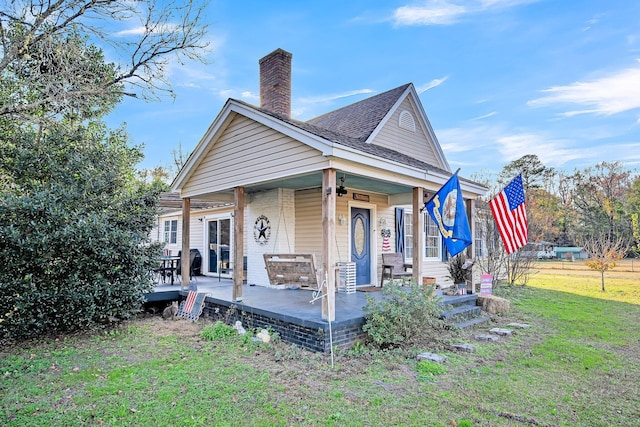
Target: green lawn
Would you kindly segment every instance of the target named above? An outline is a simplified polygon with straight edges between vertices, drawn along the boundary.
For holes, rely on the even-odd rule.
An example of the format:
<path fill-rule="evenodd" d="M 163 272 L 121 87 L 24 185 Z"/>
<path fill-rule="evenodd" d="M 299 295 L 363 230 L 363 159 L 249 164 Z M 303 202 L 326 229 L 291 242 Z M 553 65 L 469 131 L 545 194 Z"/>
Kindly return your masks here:
<path fill-rule="evenodd" d="M 476 353 L 464 354 L 435 348 L 449 360 L 441 367 L 414 361 L 419 348 L 409 352 L 372 352 L 365 349 L 337 354 L 332 370 L 329 355 L 314 354 L 280 343 L 264 346 L 234 337 L 220 342 L 200 339 L 203 324 L 163 321 L 157 317 L 142 319 L 109 333 L 36 342 L 0 352 L 0 425 L 14 426 L 183 426 L 293 425 L 346 426 L 451 426 L 454 419 L 458 426 L 637 426 L 640 414 L 638 397 L 640 393 L 640 305 L 636 299 L 640 285 L 628 286 L 611 278 L 610 292 L 603 295 L 596 283 L 594 294 L 582 295 L 569 276 L 540 272 L 529 287 L 500 288 L 496 291 L 511 301 L 512 311 L 475 331 L 463 331 L 459 341 L 475 344 Z M 473 334 L 514 321 L 531 324 L 532 328 L 519 331 L 495 344 L 473 341 Z M 611 301 L 610 293 L 620 301 Z"/>

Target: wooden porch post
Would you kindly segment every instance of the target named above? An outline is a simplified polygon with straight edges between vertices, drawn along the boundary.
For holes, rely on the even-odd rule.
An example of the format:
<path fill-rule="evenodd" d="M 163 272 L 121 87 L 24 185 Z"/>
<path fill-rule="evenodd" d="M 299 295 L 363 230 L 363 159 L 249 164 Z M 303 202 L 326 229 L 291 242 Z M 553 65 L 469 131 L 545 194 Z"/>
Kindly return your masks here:
<path fill-rule="evenodd" d="M 190 198 L 182 198 L 182 238 L 181 261 L 180 259 L 181 267 L 181 289 L 184 289 L 189 286 L 190 280 Z"/>
<path fill-rule="evenodd" d="M 243 268 L 244 264 L 244 220 L 245 196 L 244 187 L 236 187 L 234 191 L 234 201 L 235 205 L 234 210 L 234 245 L 233 260 L 234 264 L 233 271 L 233 282 L 232 301 L 242 301 L 242 288 L 244 276 Z"/>
<path fill-rule="evenodd" d="M 413 190 L 413 234 L 412 238 L 413 248 L 413 255 L 412 264 L 413 280 L 420 285 L 422 284 L 422 264 L 424 257 L 425 242 L 424 241 L 424 212 L 419 211 L 424 207 L 424 189 L 416 186 Z"/>
<path fill-rule="evenodd" d="M 322 299 L 322 318 L 329 321 L 335 321 L 335 286 L 336 272 L 335 268 L 336 262 L 336 229 L 335 225 L 336 209 L 336 173 L 335 169 L 324 169 L 322 177 L 322 221 L 323 243 L 323 276 L 320 283 L 326 279 L 327 282 L 326 297 Z"/>

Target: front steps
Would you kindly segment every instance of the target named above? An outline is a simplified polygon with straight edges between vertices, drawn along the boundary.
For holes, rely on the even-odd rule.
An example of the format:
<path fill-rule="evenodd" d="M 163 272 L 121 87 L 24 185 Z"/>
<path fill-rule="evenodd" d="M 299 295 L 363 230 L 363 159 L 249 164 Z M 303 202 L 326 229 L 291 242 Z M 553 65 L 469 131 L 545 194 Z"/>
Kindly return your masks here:
<path fill-rule="evenodd" d="M 450 308 L 442 312 L 441 318 L 461 329 L 467 328 L 490 320 L 489 317 L 482 316 L 481 308 L 476 305 L 477 294 L 467 294 L 469 295 L 453 296 L 441 296 L 442 300 L 441 304 L 445 306 L 450 306 Z"/>

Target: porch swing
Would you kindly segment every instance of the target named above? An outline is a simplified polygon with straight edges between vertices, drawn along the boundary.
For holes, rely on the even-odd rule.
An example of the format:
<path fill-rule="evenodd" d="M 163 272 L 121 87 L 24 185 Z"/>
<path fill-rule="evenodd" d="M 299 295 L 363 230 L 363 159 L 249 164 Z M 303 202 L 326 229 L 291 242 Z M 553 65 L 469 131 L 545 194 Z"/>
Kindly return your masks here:
<path fill-rule="evenodd" d="M 315 290 L 319 289 L 318 271 L 316 267 L 315 254 L 277 253 L 270 253 L 263 256 L 270 284 L 273 286 L 279 286 L 298 287 L 302 289 Z M 291 252 L 291 248 L 282 203 L 281 203 L 279 216 L 274 241 L 273 251 L 275 251 L 276 242 L 278 241 L 280 224 L 284 222 L 289 252 Z"/>

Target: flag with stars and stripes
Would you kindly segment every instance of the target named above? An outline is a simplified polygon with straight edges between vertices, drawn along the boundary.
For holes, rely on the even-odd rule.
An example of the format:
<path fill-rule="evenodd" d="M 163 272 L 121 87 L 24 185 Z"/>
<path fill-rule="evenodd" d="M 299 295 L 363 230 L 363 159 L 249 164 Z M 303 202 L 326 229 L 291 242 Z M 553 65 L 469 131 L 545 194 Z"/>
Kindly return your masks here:
<path fill-rule="evenodd" d="M 497 195 L 489 202 L 490 207 L 507 253 L 510 254 L 519 248 L 527 244 L 528 240 L 528 227 L 524 189 L 522 183 L 521 175 L 518 175 Z"/>

